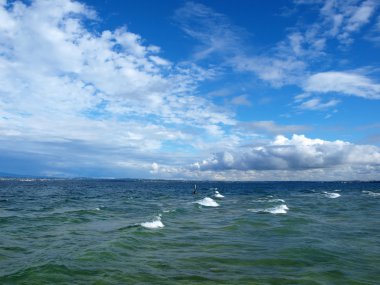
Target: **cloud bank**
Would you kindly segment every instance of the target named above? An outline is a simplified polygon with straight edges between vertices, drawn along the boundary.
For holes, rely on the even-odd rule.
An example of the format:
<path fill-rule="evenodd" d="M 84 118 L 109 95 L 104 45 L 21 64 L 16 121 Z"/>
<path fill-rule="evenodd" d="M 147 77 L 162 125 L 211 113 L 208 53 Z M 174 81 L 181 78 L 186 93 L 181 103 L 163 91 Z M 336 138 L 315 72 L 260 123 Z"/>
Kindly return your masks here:
<path fill-rule="evenodd" d="M 206 171 L 209 170 L 217 171 L 222 170 L 255 170 L 259 171 L 266 170 L 300 170 L 338 168 L 342 166 L 356 166 L 354 165 L 380 167 L 380 148 L 375 146 L 367 145 L 357 145 L 342 141 L 327 141 L 319 139 L 311 139 L 301 135 L 293 135 L 290 139 L 283 136 L 278 136 L 272 141 L 267 144 L 259 146 L 243 148 L 236 150 L 217 153 L 211 158 L 198 163 L 194 164 L 195 168 Z"/>

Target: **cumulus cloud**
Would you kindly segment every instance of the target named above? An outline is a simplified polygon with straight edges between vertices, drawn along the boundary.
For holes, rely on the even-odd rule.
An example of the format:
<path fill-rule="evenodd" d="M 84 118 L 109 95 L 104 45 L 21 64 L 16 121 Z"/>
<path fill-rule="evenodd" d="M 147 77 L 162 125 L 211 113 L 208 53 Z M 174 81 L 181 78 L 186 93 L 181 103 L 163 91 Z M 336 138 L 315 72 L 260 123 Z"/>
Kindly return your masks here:
<path fill-rule="evenodd" d="M 212 158 L 197 163 L 192 167 L 204 171 L 214 171 L 233 170 L 250 171 L 254 170 L 258 171 L 267 170 L 300 170 L 319 169 L 336 168 L 350 166 L 369 166 L 378 167 L 380 164 L 380 148 L 375 146 L 367 145 L 357 145 L 342 141 L 329 141 L 318 139 L 311 139 L 301 135 L 293 135 L 290 139 L 283 136 L 277 136 L 274 140 L 267 144 L 248 148 L 243 148 L 233 151 L 226 151 L 215 154 Z"/>
<path fill-rule="evenodd" d="M 314 92 L 323 93 L 334 92 L 349 95 L 361 97 L 369 99 L 380 99 L 380 84 L 374 82 L 370 79 L 362 75 L 357 74 L 353 73 L 343 72 L 334 72 L 325 72 L 317 73 L 309 77 L 305 83 L 304 90 L 308 92 Z"/>
<path fill-rule="evenodd" d="M 232 151 L 253 135 L 245 130 L 256 130 L 274 134 L 306 131 L 308 126 L 278 124 L 272 121 L 253 122 L 243 127 L 236 120 L 233 113 L 215 105 L 208 99 L 198 96 L 198 86 L 204 80 L 215 78 L 221 69 L 217 67 L 201 68 L 201 61 L 214 54 L 223 59 L 223 67 L 227 66 L 237 71 L 254 73 L 263 80 L 277 86 L 300 82 L 300 77 L 307 77 L 308 60 L 324 54 L 326 39 L 317 36 L 319 30 L 313 28 L 309 33 L 293 30 L 272 49 L 259 55 L 251 55 L 244 48 L 243 40 L 247 33 L 230 22 L 227 17 L 201 4 L 189 2 L 176 12 L 175 19 L 186 33 L 200 42 L 194 54 L 195 63 L 187 62 L 176 63 L 162 57 L 158 46 L 149 44 L 139 35 L 124 27 L 113 30 L 94 30 L 91 24 L 100 17 L 89 7 L 76 1 L 64 0 L 0 1 L 0 166 L 7 169 L 10 161 L 19 161 L 19 165 L 39 165 L 39 174 L 50 173 L 92 175 L 84 169 L 97 169 L 112 176 L 112 169 L 118 169 L 117 176 L 137 176 L 165 173 L 172 178 L 225 178 L 233 172 L 233 177 L 249 178 L 254 165 L 261 165 L 258 169 L 274 169 L 279 172 L 300 169 L 310 172 L 324 164 L 318 155 L 319 147 L 311 147 L 310 159 L 316 157 L 317 162 L 307 164 L 301 150 L 309 147 L 297 146 L 295 136 L 286 143 L 275 145 L 280 137 L 270 144 L 248 150 Z M 311 93 L 337 92 L 369 98 L 378 98 L 378 84 L 364 77 L 348 78 L 341 74 L 335 87 L 328 81 L 318 86 L 318 75 L 328 77 L 327 73 L 318 73 L 306 80 L 305 91 Z M 360 13 L 352 13 L 351 32 L 357 31 L 371 15 L 368 4 Z M 338 102 L 332 100 L 325 102 L 309 98 L 304 107 L 319 109 L 330 107 Z M 179 166 L 204 158 L 211 152 L 217 152 L 215 158 L 198 163 L 199 168 L 188 168 Z M 231 99 L 229 103 L 237 105 L 249 105 L 248 96 L 242 95 Z M 338 33 L 342 32 L 338 15 L 336 21 Z M 221 92 L 210 96 L 225 96 L 233 94 Z M 359 147 L 346 143 L 346 149 Z M 217 175 L 214 169 L 221 169 Z"/>
<path fill-rule="evenodd" d="M 89 155 L 84 161 L 72 154 L 77 153 L 74 144 L 84 146 L 80 149 L 85 152 L 94 147 L 99 148 L 99 155 L 105 160 L 124 161 L 123 157 L 130 157 L 136 154 L 140 155 L 141 166 L 149 173 L 151 162 L 147 163 L 146 158 L 154 156 L 169 143 L 188 144 L 192 146 L 205 145 L 200 137 L 196 140 L 192 139 L 194 131 L 207 135 L 212 128 L 216 140 L 226 141 L 226 135 L 220 125 L 235 124 L 232 114 L 216 106 L 206 99 L 196 96 L 197 85 L 203 80 L 213 77 L 215 72 L 190 63 L 173 63 L 161 57 L 159 47 L 147 44 L 140 36 L 123 27 L 112 30 L 94 31 L 90 24 L 98 19 L 95 11 L 78 1 L 62 0 L 53 1 L 37 0 L 27 2 L 15 1 L 0 1 L 0 132 L 3 151 L 22 152 L 26 156 L 39 151 L 34 148 L 36 142 L 45 144 L 46 159 L 58 159 L 53 155 L 58 145 L 62 155 L 70 157 L 78 164 L 98 164 L 98 160 Z"/>

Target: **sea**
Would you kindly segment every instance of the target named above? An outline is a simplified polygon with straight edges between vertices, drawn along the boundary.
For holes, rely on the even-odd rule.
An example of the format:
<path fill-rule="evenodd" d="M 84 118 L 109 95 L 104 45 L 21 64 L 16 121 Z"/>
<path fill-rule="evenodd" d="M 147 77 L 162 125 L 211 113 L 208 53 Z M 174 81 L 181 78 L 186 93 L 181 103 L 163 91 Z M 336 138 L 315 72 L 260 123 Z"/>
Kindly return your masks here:
<path fill-rule="evenodd" d="M 380 284 L 380 182 L 232 182 L 93 179 L 0 179 L 0 284 L 225 284 L 326 284 L 359 285 Z"/>

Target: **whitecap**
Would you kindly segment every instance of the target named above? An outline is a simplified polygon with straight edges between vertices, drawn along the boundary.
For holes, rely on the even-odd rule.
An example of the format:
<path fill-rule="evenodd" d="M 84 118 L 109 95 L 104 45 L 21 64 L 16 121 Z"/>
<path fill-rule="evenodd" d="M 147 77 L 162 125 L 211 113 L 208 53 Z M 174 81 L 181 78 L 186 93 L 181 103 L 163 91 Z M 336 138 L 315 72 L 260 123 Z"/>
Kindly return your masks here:
<path fill-rule="evenodd" d="M 269 199 L 268 202 L 278 202 L 285 203 L 285 200 L 281 199 Z"/>
<path fill-rule="evenodd" d="M 145 222 L 140 224 L 141 226 L 145 228 L 152 229 L 163 228 L 164 226 L 164 225 L 161 220 L 161 215 L 157 216 L 153 221 L 149 222 Z"/>
<path fill-rule="evenodd" d="M 289 209 L 286 204 L 281 204 L 281 205 L 268 209 L 268 212 L 274 214 L 286 214 Z"/>
<path fill-rule="evenodd" d="M 100 211 L 100 208 L 98 207 L 94 209 L 97 211 Z"/>
<path fill-rule="evenodd" d="M 199 200 L 194 203 L 196 203 L 203 206 L 212 207 L 218 207 L 219 205 L 218 203 L 211 198 L 207 197 L 206 197 L 203 199 Z"/>
<path fill-rule="evenodd" d="M 220 194 L 219 191 L 216 190 L 214 196 L 214 197 L 219 198 L 224 198 L 224 195 Z"/>
<path fill-rule="evenodd" d="M 368 191 L 362 191 L 362 193 L 369 195 L 367 196 L 376 197 L 380 197 L 380 193 L 376 192 Z"/>
<path fill-rule="evenodd" d="M 248 211 L 254 212 L 257 213 L 263 213 L 280 214 L 286 214 L 289 209 L 286 204 L 282 204 L 274 207 L 262 209 L 249 209 Z"/>
<path fill-rule="evenodd" d="M 337 198 L 341 196 L 339 193 L 325 192 L 323 192 L 325 196 L 325 197 L 335 199 L 333 198 Z"/>

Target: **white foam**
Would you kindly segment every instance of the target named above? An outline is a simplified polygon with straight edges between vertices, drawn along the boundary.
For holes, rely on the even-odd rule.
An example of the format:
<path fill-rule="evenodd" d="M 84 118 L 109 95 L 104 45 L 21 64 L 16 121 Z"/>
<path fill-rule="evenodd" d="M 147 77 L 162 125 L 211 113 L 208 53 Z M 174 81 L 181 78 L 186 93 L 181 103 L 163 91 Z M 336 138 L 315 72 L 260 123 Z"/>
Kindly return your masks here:
<path fill-rule="evenodd" d="M 219 198 L 224 198 L 224 195 L 220 194 L 219 191 L 216 190 L 214 196 L 214 197 Z"/>
<path fill-rule="evenodd" d="M 289 209 L 286 204 L 281 204 L 281 205 L 268 209 L 268 212 L 274 214 L 286 214 Z"/>
<path fill-rule="evenodd" d="M 175 210 L 177 209 L 174 209 L 170 210 L 166 210 L 162 211 L 165 213 L 169 213 L 177 211 Z"/>
<path fill-rule="evenodd" d="M 376 192 L 368 191 L 362 191 L 362 193 L 366 194 L 372 197 L 380 197 L 380 193 Z"/>
<path fill-rule="evenodd" d="M 259 198 L 258 200 L 254 200 L 253 202 L 264 203 L 274 203 L 278 202 L 285 203 L 285 200 L 281 199 L 273 199 Z"/>
<path fill-rule="evenodd" d="M 194 203 L 196 203 L 203 206 L 212 207 L 218 207 L 219 205 L 218 203 L 211 198 L 207 197 L 206 197 L 203 199 L 199 200 Z"/>
<path fill-rule="evenodd" d="M 289 209 L 286 204 L 282 204 L 274 207 L 262 209 L 249 209 L 249 211 L 257 213 L 263 213 L 280 214 L 286 214 Z"/>
<path fill-rule="evenodd" d="M 325 197 L 335 199 L 333 198 L 337 198 L 341 196 L 339 193 L 324 192 Z"/>
<path fill-rule="evenodd" d="M 281 199 L 269 199 L 268 202 L 278 202 L 285 203 L 285 200 Z"/>
<path fill-rule="evenodd" d="M 141 226 L 145 228 L 152 229 L 163 228 L 164 226 L 164 225 L 161 220 L 161 215 L 157 216 L 153 221 L 149 222 L 145 222 L 140 224 Z"/>
<path fill-rule="evenodd" d="M 98 207 L 94 209 L 97 211 L 100 211 L 100 208 Z"/>

